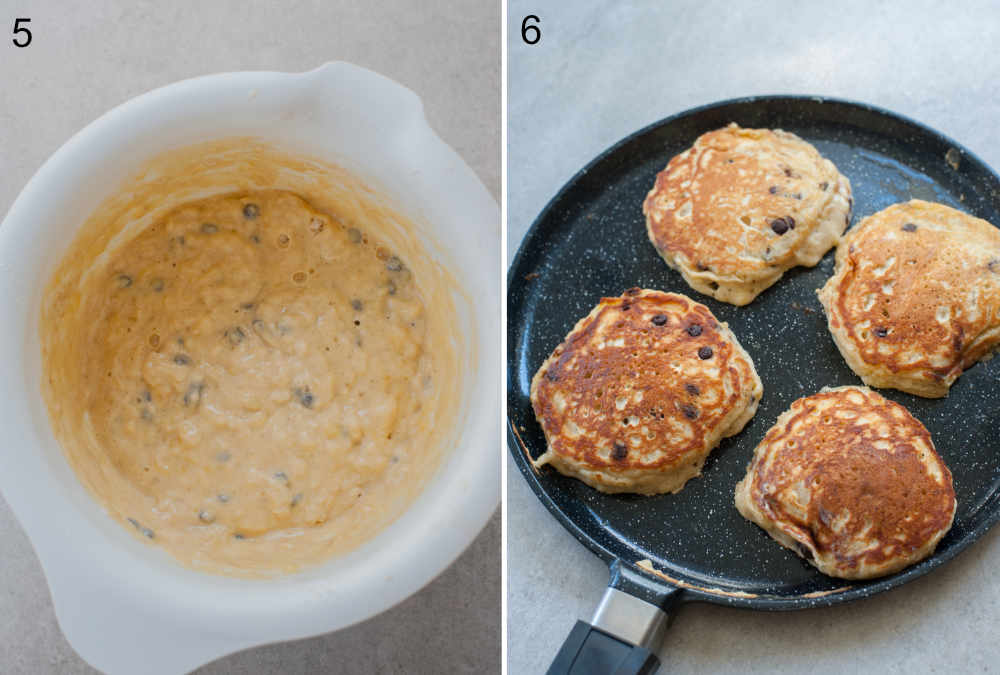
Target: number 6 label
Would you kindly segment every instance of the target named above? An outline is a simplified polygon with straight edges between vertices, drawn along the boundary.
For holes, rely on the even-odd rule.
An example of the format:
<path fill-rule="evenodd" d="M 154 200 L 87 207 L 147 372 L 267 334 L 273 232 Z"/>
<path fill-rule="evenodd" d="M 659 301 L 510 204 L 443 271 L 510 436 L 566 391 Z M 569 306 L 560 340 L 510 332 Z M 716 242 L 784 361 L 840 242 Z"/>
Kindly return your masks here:
<path fill-rule="evenodd" d="M 540 40 L 541 36 L 540 27 L 536 24 L 540 23 L 540 18 L 536 15 L 527 15 L 522 22 L 521 31 L 522 39 L 526 44 L 531 45 L 537 44 Z M 528 23 L 532 21 L 535 23 Z"/>

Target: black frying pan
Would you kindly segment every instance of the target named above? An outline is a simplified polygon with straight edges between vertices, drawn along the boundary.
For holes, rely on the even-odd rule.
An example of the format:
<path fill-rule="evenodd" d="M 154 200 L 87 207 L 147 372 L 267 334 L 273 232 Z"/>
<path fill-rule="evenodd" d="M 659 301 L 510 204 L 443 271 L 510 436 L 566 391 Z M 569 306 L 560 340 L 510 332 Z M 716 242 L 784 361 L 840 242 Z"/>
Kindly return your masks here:
<path fill-rule="evenodd" d="M 833 605 L 885 591 L 924 574 L 957 555 L 1000 518 L 1000 358 L 976 365 L 959 378 L 946 399 L 928 400 L 888 389 L 880 392 L 905 406 L 929 428 L 938 450 L 952 471 L 958 503 L 954 524 L 931 557 L 892 576 L 868 582 L 848 582 L 823 575 L 740 516 L 733 505 L 733 491 L 762 435 L 793 400 L 825 387 L 859 383 L 834 346 L 815 292 L 833 272 L 832 250 L 814 269 L 795 268 L 747 307 L 735 307 L 696 293 L 663 263 L 647 239 L 640 204 L 659 170 L 703 133 L 734 121 L 745 127 L 784 128 L 810 141 L 853 182 L 854 222 L 893 203 L 918 198 L 944 203 L 1000 224 L 1000 177 L 957 143 L 914 121 L 864 104 L 813 97 L 776 96 L 732 100 L 695 109 L 665 119 L 635 133 L 604 152 L 570 180 L 540 214 L 526 236 L 508 273 L 508 445 L 521 472 L 540 500 L 575 537 L 611 566 L 612 580 L 592 625 L 578 621 L 549 673 L 653 672 L 657 665 L 652 654 L 672 606 L 684 601 L 703 601 L 757 609 L 780 610 Z M 686 293 L 708 306 L 721 321 L 727 321 L 756 363 L 766 391 L 756 416 L 738 436 L 727 439 L 707 458 L 702 477 L 690 481 L 680 494 L 651 497 L 602 494 L 547 467 L 537 472 L 528 461 L 544 452 L 545 440 L 532 412 L 529 396 L 531 376 L 579 318 L 587 314 L 602 296 L 614 296 L 634 286 Z M 658 574 L 636 566 L 646 559 Z"/>

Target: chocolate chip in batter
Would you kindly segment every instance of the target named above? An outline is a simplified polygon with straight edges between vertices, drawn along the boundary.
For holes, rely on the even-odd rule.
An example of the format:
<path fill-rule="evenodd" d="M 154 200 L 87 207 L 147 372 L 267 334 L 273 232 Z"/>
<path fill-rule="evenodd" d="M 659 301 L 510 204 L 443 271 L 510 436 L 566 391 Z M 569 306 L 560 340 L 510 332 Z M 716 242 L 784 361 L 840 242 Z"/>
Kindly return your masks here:
<path fill-rule="evenodd" d="M 624 292 L 624 295 L 634 296 L 637 295 L 641 292 L 641 289 L 637 287 L 633 287 L 628 289 Z"/>
<path fill-rule="evenodd" d="M 772 194 L 777 194 L 779 190 L 779 186 L 771 186 L 769 189 L 769 193 Z"/>
<path fill-rule="evenodd" d="M 242 327 L 237 326 L 229 328 L 225 331 L 224 335 L 229 342 L 231 346 L 235 347 L 244 341 L 246 337 L 246 334 Z"/>
<path fill-rule="evenodd" d="M 713 355 L 713 349 L 709 346 L 702 346 L 698 351 L 698 355 L 700 359 L 705 360 L 710 359 Z"/>
<path fill-rule="evenodd" d="M 201 510 L 198 514 L 199 520 L 204 523 L 209 524 L 215 521 L 215 516 L 209 511 L 205 510 Z"/>
<path fill-rule="evenodd" d="M 696 407 L 690 404 L 685 403 L 680 406 L 680 408 L 684 415 L 689 419 L 693 420 L 698 417 L 698 411 Z"/>
<path fill-rule="evenodd" d="M 290 507 L 295 507 L 302 501 L 303 497 L 303 493 L 298 493 L 291 498 Z"/>
<path fill-rule="evenodd" d="M 791 169 L 789 168 L 784 168 L 784 173 L 786 177 L 793 177 L 793 173 Z"/>
<path fill-rule="evenodd" d="M 829 187 L 829 183 L 825 181 L 819 184 L 819 188 L 824 191 L 826 191 Z"/>
<path fill-rule="evenodd" d="M 243 214 L 246 219 L 256 219 L 260 214 L 260 208 L 257 204 L 253 203 L 249 203 L 243 206 Z"/>
<path fill-rule="evenodd" d="M 311 392 L 308 387 L 300 387 L 293 389 L 293 393 L 303 407 L 308 408 L 312 408 L 314 401 L 314 396 Z"/>
<path fill-rule="evenodd" d="M 702 262 L 698 261 L 696 265 L 697 270 L 701 271 L 705 271 L 709 270 L 709 267 Z"/>
<path fill-rule="evenodd" d="M 403 269 L 403 265 L 400 259 L 396 256 L 391 256 L 386 262 L 386 269 L 392 272 L 398 272 Z"/>
<path fill-rule="evenodd" d="M 360 312 L 363 308 L 363 302 L 359 299 L 352 299 L 350 304 L 354 310 Z"/>
<path fill-rule="evenodd" d="M 131 277 L 127 275 L 123 274 L 117 277 L 117 281 L 119 288 L 126 288 L 132 285 L 133 281 Z"/>
<path fill-rule="evenodd" d="M 143 390 L 141 394 L 141 399 L 146 402 L 151 402 L 152 396 L 151 397 L 151 392 L 148 390 Z"/>
<path fill-rule="evenodd" d="M 625 444 L 620 441 L 615 441 L 611 455 L 614 460 L 619 461 L 623 461 L 627 456 L 627 448 Z"/>
<path fill-rule="evenodd" d="M 183 402 L 186 407 L 190 407 L 197 408 L 200 404 L 205 387 L 204 382 L 192 382 L 189 386 L 183 398 Z"/>
<path fill-rule="evenodd" d="M 250 239 L 253 243 L 258 244 L 261 242 L 259 235 L 255 234 L 251 234 Z"/>
<path fill-rule="evenodd" d="M 651 321 L 654 325 L 661 326 L 665 325 L 668 321 L 667 315 L 663 314 L 657 314 L 652 317 Z"/>
<path fill-rule="evenodd" d="M 351 228 L 347 229 L 347 234 L 348 238 L 351 243 L 358 244 L 362 242 L 362 233 L 356 228 Z"/>
<path fill-rule="evenodd" d="M 283 471 L 278 471 L 273 474 L 273 477 L 277 480 L 283 483 L 287 484 L 289 481 L 287 474 Z"/>
<path fill-rule="evenodd" d="M 701 325 L 696 323 L 692 323 L 686 329 L 688 334 L 693 337 L 696 337 L 702 334 L 702 329 Z"/>
<path fill-rule="evenodd" d="M 916 224 L 912 223 L 907 223 L 902 226 L 901 230 L 908 232 L 914 232 L 918 229 Z"/>
<path fill-rule="evenodd" d="M 237 540 L 245 540 L 246 538 L 245 534 L 239 533 L 234 533 L 233 537 Z"/>
<path fill-rule="evenodd" d="M 217 233 L 219 229 L 217 225 L 213 223 L 203 223 L 200 228 L 201 232 L 205 234 L 212 234 Z"/>
<path fill-rule="evenodd" d="M 685 389 L 687 393 L 693 396 L 699 396 L 700 392 L 699 388 L 693 383 L 685 383 Z"/>
<path fill-rule="evenodd" d="M 184 354 L 176 354 L 173 360 L 175 364 L 183 366 L 191 365 L 192 359 L 188 355 Z"/>
<path fill-rule="evenodd" d="M 139 531 L 146 537 L 152 539 L 156 537 L 154 531 L 149 528 L 144 526 L 135 519 L 130 517 L 126 519 Z"/>
<path fill-rule="evenodd" d="M 872 331 L 877 337 L 882 338 L 886 337 L 888 333 L 888 329 L 884 327 L 877 327 Z"/>
<path fill-rule="evenodd" d="M 991 260 L 990 260 L 987 266 L 990 271 L 997 274 L 1000 274 L 1000 258 L 996 258 Z"/>

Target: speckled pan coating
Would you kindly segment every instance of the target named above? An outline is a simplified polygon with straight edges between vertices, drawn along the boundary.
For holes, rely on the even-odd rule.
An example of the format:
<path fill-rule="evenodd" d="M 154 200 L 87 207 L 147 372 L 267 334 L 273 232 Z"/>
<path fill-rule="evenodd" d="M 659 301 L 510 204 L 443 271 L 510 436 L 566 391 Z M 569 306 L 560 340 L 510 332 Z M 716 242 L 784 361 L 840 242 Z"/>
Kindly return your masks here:
<path fill-rule="evenodd" d="M 526 236 L 508 274 L 508 393 L 509 445 L 520 470 L 543 503 L 583 543 L 610 564 L 620 559 L 630 567 L 644 558 L 660 575 L 642 575 L 653 583 L 685 587 L 682 598 L 766 609 L 787 609 L 834 604 L 870 595 L 920 576 L 960 552 L 1000 517 L 1000 358 L 975 366 L 962 376 L 946 399 L 924 399 L 896 391 L 881 392 L 907 408 L 929 428 L 942 458 L 952 468 L 958 504 L 954 525 L 930 558 L 895 575 L 869 582 L 847 582 L 826 577 L 741 517 L 732 504 L 732 493 L 765 431 L 794 400 L 828 386 L 860 384 L 833 345 L 815 292 L 833 272 L 832 251 L 813 269 L 794 269 L 747 307 L 736 307 L 705 298 L 704 302 L 720 320 L 728 322 L 754 360 L 767 392 L 754 419 L 737 436 L 724 440 L 704 466 L 703 477 L 678 494 L 654 497 L 603 494 L 547 468 L 536 473 L 527 459 L 545 452 L 545 439 L 533 415 L 529 398 L 530 378 L 568 331 L 601 297 L 637 286 L 684 293 L 687 286 L 679 274 L 666 268 L 646 239 L 641 203 L 658 170 L 701 134 L 734 121 L 743 126 L 787 129 L 810 142 L 851 180 L 855 202 L 854 222 L 896 202 L 917 198 L 945 203 L 997 224 L 1000 220 L 1000 178 L 961 146 L 916 122 L 865 105 L 806 97 L 765 97 L 722 102 L 665 119 L 624 139 L 578 173 L 547 206 Z"/>

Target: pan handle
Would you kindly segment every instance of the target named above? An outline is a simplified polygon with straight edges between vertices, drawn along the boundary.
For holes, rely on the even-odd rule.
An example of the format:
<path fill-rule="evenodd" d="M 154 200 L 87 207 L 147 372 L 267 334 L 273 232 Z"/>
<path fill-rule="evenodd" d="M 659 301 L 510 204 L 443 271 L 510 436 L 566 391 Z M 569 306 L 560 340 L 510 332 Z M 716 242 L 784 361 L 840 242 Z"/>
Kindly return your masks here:
<path fill-rule="evenodd" d="M 547 675 L 651 675 L 660 667 L 655 651 L 666 630 L 671 610 L 682 594 L 682 590 L 649 579 L 625 565 L 619 560 L 615 560 L 610 567 L 611 576 L 609 584 L 591 622 L 577 621 L 549 669 Z"/>

